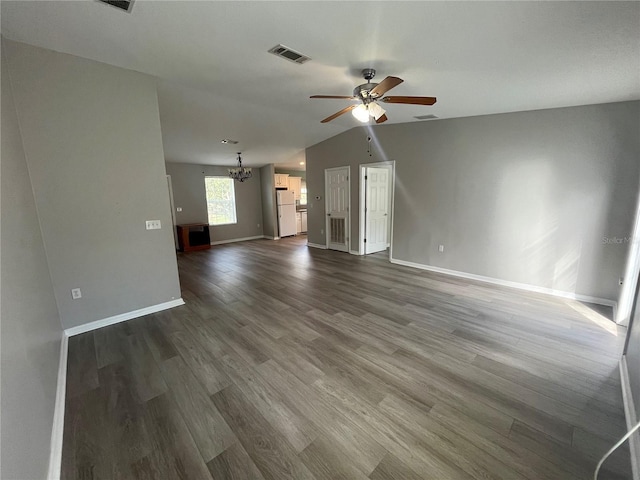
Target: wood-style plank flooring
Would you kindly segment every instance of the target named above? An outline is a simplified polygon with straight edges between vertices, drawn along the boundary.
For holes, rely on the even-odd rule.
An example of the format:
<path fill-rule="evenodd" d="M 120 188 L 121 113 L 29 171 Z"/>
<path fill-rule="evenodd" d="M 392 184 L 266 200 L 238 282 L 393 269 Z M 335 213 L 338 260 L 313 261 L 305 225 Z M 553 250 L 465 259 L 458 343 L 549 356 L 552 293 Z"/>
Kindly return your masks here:
<path fill-rule="evenodd" d="M 263 240 L 218 246 L 210 250 L 178 255 L 184 306 L 70 338 L 62 479 L 290 479 L 365 480 L 463 479 L 566 480 L 590 479 L 598 458 L 625 432 L 618 363 L 626 331 L 606 319 L 607 311 L 581 303 L 513 290 L 393 265 L 382 254 L 364 257 L 307 248 L 305 237 L 276 241 Z M 627 446 L 607 461 L 601 479 L 631 479 Z"/>

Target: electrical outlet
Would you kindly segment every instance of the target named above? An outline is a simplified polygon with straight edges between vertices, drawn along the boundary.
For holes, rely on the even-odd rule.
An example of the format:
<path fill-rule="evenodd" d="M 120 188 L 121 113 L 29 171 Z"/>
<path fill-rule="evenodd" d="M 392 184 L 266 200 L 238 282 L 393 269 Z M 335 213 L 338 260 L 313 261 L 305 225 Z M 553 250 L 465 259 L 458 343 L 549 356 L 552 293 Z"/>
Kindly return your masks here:
<path fill-rule="evenodd" d="M 320 232 L 322 236 L 323 233 L 324 235 L 324 231 L 322 228 Z"/>
<path fill-rule="evenodd" d="M 177 207 L 176 210 L 178 212 L 182 212 L 182 207 Z"/>
<path fill-rule="evenodd" d="M 444 252 L 444 245 L 439 245 L 438 249 L 440 253 Z"/>
<path fill-rule="evenodd" d="M 257 228 L 260 228 L 260 223 L 258 223 L 257 226 Z"/>
<path fill-rule="evenodd" d="M 82 297 L 81 290 L 80 288 L 72 288 L 71 291 L 72 299 L 79 299 Z"/>
<path fill-rule="evenodd" d="M 159 220 L 150 220 L 146 221 L 146 229 L 149 230 L 157 229 L 161 229 L 161 221 Z"/>

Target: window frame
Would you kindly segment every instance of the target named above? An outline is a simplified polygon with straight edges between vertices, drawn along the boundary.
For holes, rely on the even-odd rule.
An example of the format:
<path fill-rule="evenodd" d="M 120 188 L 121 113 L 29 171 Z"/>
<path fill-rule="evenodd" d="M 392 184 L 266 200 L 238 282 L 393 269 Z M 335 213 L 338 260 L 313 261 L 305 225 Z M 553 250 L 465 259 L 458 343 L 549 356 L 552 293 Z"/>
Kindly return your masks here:
<path fill-rule="evenodd" d="M 237 208 L 235 185 L 235 181 L 229 177 L 220 175 L 208 175 L 204 177 L 205 189 L 205 198 L 207 210 L 207 221 L 210 226 L 216 226 L 233 225 L 238 223 Z M 210 201 L 208 193 L 208 179 L 216 179 L 229 181 L 231 190 L 232 198 L 229 200 L 215 200 Z M 233 214 L 233 221 L 221 223 L 211 223 L 212 217 L 212 213 L 209 206 L 216 203 L 220 204 L 227 203 L 231 203 Z"/>

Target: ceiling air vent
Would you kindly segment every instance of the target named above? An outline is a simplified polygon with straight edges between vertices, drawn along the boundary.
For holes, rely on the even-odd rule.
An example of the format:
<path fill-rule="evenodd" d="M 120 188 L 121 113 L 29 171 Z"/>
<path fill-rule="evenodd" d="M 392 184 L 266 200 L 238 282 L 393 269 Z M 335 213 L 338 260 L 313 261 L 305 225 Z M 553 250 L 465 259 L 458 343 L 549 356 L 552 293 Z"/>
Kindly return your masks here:
<path fill-rule="evenodd" d="M 97 0 L 103 3 L 104 3 L 120 9 L 129 13 L 131 12 L 133 6 L 134 0 Z"/>
<path fill-rule="evenodd" d="M 268 52 L 298 64 L 302 64 L 310 60 L 310 58 L 295 51 L 283 45 L 280 44 L 268 50 Z"/>
<path fill-rule="evenodd" d="M 415 116 L 414 118 L 418 119 L 419 120 L 424 120 L 435 119 L 439 118 L 435 115 L 431 114 L 427 114 L 425 115 Z"/>

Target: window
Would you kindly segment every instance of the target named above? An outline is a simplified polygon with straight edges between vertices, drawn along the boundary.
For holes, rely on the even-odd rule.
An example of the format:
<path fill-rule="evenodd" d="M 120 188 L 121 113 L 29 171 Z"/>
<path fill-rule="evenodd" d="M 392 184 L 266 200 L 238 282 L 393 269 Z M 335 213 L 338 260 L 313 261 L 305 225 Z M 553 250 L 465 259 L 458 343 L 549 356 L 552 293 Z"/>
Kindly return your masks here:
<path fill-rule="evenodd" d="M 220 225 L 233 224 L 237 223 L 235 199 L 234 180 L 227 177 L 205 177 L 205 182 L 209 225 Z"/>
<path fill-rule="evenodd" d="M 306 183 L 303 179 L 302 183 L 300 195 L 300 204 L 303 205 L 307 205 L 307 190 Z"/>

